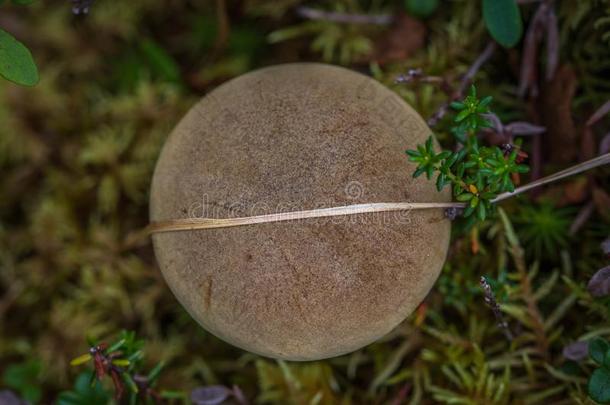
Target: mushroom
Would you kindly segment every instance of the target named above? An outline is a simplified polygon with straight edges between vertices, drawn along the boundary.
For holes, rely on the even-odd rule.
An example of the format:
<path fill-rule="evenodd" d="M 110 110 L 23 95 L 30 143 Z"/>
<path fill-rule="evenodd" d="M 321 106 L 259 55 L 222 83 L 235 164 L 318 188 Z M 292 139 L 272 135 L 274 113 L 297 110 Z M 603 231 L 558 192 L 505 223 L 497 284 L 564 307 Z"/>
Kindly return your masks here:
<path fill-rule="evenodd" d="M 229 218 L 377 202 L 450 202 L 450 191 L 437 192 L 432 181 L 411 178 L 415 166 L 408 161 L 404 151 L 426 141 L 431 132 L 420 116 L 396 94 L 367 76 L 339 67 L 321 64 L 299 63 L 269 67 L 240 76 L 218 87 L 193 107 L 172 132 L 161 152 L 152 181 L 150 214 L 152 222 L 194 217 Z M 240 348 L 269 357 L 292 360 L 317 360 L 352 352 L 387 334 L 408 316 L 426 296 L 438 276 L 447 254 L 451 225 L 441 209 L 371 213 L 200 230 L 154 233 L 153 242 L 158 264 L 171 290 L 195 320 L 211 333 Z"/>

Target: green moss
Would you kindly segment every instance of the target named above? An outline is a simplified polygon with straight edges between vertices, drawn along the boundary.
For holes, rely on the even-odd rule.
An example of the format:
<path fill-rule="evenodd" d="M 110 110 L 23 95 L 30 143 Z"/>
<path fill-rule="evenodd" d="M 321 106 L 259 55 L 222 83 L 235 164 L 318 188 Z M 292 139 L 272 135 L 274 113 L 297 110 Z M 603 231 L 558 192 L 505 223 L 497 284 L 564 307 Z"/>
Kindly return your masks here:
<path fill-rule="evenodd" d="M 0 372 L 2 387 L 34 400 L 38 394 L 45 403 L 57 399 L 59 393 L 82 386 L 81 370 L 69 366 L 70 360 L 87 350 L 86 338 L 111 339 L 123 329 L 133 330 L 146 341 L 144 368 L 149 369 L 162 360 L 167 364 L 157 386 L 186 392 L 200 385 L 239 384 L 248 398 L 268 403 L 424 403 L 585 403 L 592 364 L 579 363 L 581 374 L 571 375 L 561 370 L 563 346 L 598 334 L 607 338 L 608 303 L 587 293 L 586 284 L 591 275 L 608 262 L 598 247 L 610 228 L 607 217 L 596 211 L 574 239 L 564 235 L 573 217 L 524 200 L 504 203 L 505 215 L 467 228 L 456 222 L 447 266 L 439 282 L 417 313 L 381 341 L 347 356 L 311 364 L 274 363 L 235 349 L 203 331 L 172 297 L 155 264 L 150 242 L 139 233 L 148 221 L 148 190 L 155 159 L 171 127 L 200 96 L 228 78 L 262 65 L 296 60 L 330 60 L 363 70 L 372 65 L 377 78 L 394 89 L 428 118 L 447 97 L 435 84 L 394 85 L 395 77 L 413 67 L 447 79 L 453 88 L 488 41 L 478 1 L 445 2 L 426 22 L 428 41 L 407 60 L 375 66 L 369 52 L 387 27 L 296 20 L 292 7 L 308 2 L 227 1 L 228 31 L 222 41 L 218 16 L 212 2 L 98 1 L 85 18 L 71 16 L 68 2 L 36 2 L 27 8 L 6 6 L 3 11 L 31 49 L 40 69 L 40 84 L 28 89 L 0 81 Z M 561 34 L 561 61 L 576 66 L 580 82 L 571 113 L 581 123 L 609 97 L 607 1 L 589 2 L 556 2 Z M 494 108 L 504 121 L 527 120 L 531 105 L 515 97 L 519 54 L 499 51 L 476 76 L 479 94 L 494 96 Z M 507 341 L 477 286 L 482 275 L 503 284 L 496 295 L 516 339 Z M 403 2 L 328 0 L 319 7 L 334 11 L 377 14 L 399 11 Z M 15 373 L 33 363 L 40 369 L 24 380 L 35 389 L 13 385 Z M 442 143 L 451 144 L 447 119 L 434 128 Z M 608 169 L 600 169 L 594 176 L 597 187 L 608 191 Z M 537 4 L 522 5 L 525 29 Z M 601 121 L 593 132 L 596 142 L 607 129 L 607 121 Z M 284 40 L 270 45 L 267 35 Z M 531 152 L 530 140 L 523 147 Z"/>

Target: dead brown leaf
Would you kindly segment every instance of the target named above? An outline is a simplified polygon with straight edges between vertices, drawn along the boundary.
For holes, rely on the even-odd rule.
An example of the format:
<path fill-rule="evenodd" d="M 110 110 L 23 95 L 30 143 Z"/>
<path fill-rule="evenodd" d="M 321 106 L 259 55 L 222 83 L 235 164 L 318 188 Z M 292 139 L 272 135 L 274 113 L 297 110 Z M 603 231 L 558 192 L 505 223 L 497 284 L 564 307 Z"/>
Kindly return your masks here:
<path fill-rule="evenodd" d="M 539 103 L 542 122 L 547 129 L 543 136 L 545 148 L 549 159 L 552 163 L 570 163 L 577 157 L 579 142 L 579 136 L 572 115 L 572 102 L 577 86 L 577 77 L 573 68 L 568 65 L 562 65 L 558 70 L 553 80 L 545 84 Z"/>
<path fill-rule="evenodd" d="M 425 25 L 420 21 L 404 13 L 400 13 L 394 20 L 388 31 L 381 37 L 376 42 L 372 59 L 382 64 L 394 61 L 407 59 L 424 46 L 425 39 L 427 30 Z"/>

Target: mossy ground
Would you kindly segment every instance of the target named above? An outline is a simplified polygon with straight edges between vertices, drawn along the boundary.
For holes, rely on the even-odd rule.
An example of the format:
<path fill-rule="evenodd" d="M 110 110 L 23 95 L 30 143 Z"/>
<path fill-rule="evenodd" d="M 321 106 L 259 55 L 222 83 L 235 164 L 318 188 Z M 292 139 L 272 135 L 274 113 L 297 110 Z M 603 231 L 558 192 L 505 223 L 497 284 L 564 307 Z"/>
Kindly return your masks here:
<path fill-rule="evenodd" d="M 3 5 L 0 25 L 30 47 L 40 68 L 41 82 L 31 89 L 0 82 L 0 387 L 51 404 L 59 392 L 70 388 L 81 370 L 69 366 L 69 361 L 87 349 L 86 336 L 109 340 L 123 329 L 134 330 L 146 341 L 146 362 L 149 368 L 161 359 L 168 363 L 158 386 L 186 392 L 210 384 L 238 385 L 252 401 L 280 403 L 588 403 L 586 385 L 593 363 L 566 361 L 561 352 L 569 343 L 594 336 L 608 337 L 608 298 L 593 298 L 585 286 L 593 274 L 608 263 L 599 244 L 610 235 L 608 168 L 547 188 L 536 195 L 502 204 L 507 217 L 496 216 L 469 230 L 456 221 L 449 257 L 437 285 L 417 312 L 386 338 L 351 355 L 307 364 L 275 362 L 237 350 L 203 331 L 174 300 L 156 267 L 149 240 L 139 232 L 148 222 L 148 191 L 156 156 L 174 124 L 198 98 L 220 83 L 259 66 L 292 61 L 320 61 L 339 63 L 372 75 L 395 90 L 427 118 L 447 97 L 436 86 L 395 84 L 394 79 L 409 68 L 422 68 L 426 74 L 442 76 L 455 85 L 488 42 L 478 0 L 442 1 L 436 13 L 424 21 L 402 20 L 413 29 L 378 26 L 301 20 L 294 12 L 299 0 L 190 2 L 141 0 L 125 1 L 97 0 L 86 16 L 72 16 L 70 2 L 35 2 L 26 7 Z M 498 50 L 476 76 L 479 94 L 494 96 L 493 109 L 504 122 L 528 121 L 552 127 L 537 141 L 527 137 L 523 146 L 548 174 L 597 149 L 609 126 L 607 118 L 589 130 L 582 130 L 588 117 L 610 97 L 608 74 L 610 55 L 610 3 L 603 1 L 558 1 L 554 3 L 559 22 L 560 70 L 552 82 L 538 77 L 540 96 L 523 100 L 516 95 L 523 49 Z M 328 0 L 315 7 L 363 14 L 397 13 L 405 8 L 399 1 Z M 507 341 L 485 301 L 479 283 L 481 275 L 489 278 L 515 339 Z M 591 214 L 574 235 L 569 230 L 577 215 L 592 200 Z M 434 129 L 441 140 L 451 146 L 448 117 Z M 571 125 L 573 131 L 575 148 L 565 146 L 562 130 Z M 538 4 L 522 5 L 526 28 Z M 380 40 L 391 33 L 409 41 Z M 421 39 L 409 37 L 408 32 L 420 32 Z M 389 56 L 388 44 L 399 47 Z M 569 147 L 567 160 L 559 151 Z M 15 372 L 23 387 L 15 387 Z"/>

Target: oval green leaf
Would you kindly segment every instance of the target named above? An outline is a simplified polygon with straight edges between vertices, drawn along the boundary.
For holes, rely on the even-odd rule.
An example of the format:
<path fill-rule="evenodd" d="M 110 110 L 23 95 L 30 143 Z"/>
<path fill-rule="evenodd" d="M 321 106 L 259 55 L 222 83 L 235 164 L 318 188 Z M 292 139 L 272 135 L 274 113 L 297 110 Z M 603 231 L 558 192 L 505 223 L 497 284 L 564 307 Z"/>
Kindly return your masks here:
<path fill-rule="evenodd" d="M 592 359 L 598 364 L 603 364 L 606 353 L 610 348 L 610 343 L 602 338 L 598 337 L 589 341 L 589 354 Z"/>
<path fill-rule="evenodd" d="M 606 368 L 602 367 L 602 368 L 595 369 L 591 376 L 588 383 L 588 388 L 589 396 L 595 401 L 599 403 L 610 403 L 610 370 Z"/>
<path fill-rule="evenodd" d="M 405 0 L 405 6 L 408 12 L 413 15 L 420 18 L 424 18 L 428 17 L 433 14 L 436 10 L 438 6 L 438 0 Z"/>
<path fill-rule="evenodd" d="M 501 45 L 508 48 L 515 46 L 519 41 L 522 35 L 522 22 L 520 10 L 515 0 L 483 0 L 483 17 L 488 30 L 493 38 Z"/>
<path fill-rule="evenodd" d="M 29 49 L 7 32 L 0 28 L 0 75 L 6 79 L 20 85 L 29 86 L 34 86 L 39 80 L 38 70 Z"/>

